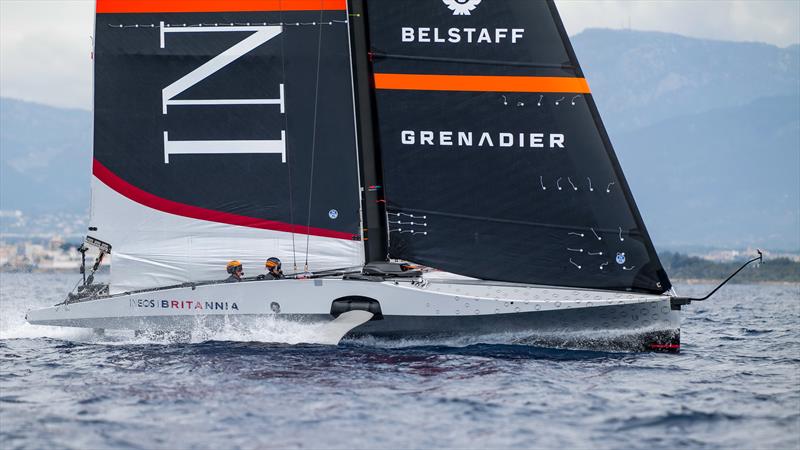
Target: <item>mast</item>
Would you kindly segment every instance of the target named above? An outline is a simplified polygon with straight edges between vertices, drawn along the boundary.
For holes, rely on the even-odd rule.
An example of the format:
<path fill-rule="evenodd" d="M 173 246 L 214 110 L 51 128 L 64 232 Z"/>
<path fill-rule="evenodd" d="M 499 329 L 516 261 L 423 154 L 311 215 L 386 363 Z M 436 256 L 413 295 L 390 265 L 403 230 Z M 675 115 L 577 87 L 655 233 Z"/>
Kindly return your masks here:
<path fill-rule="evenodd" d="M 362 205 L 363 235 L 366 262 L 387 260 L 388 250 L 385 207 L 383 192 L 382 169 L 379 149 L 374 131 L 374 127 L 377 122 L 374 111 L 373 87 L 366 18 L 365 0 L 348 0 L 348 7 L 351 38 L 351 49 L 354 79 L 354 92 L 356 107 L 357 144 L 359 150 L 360 172 L 362 195 Z"/>

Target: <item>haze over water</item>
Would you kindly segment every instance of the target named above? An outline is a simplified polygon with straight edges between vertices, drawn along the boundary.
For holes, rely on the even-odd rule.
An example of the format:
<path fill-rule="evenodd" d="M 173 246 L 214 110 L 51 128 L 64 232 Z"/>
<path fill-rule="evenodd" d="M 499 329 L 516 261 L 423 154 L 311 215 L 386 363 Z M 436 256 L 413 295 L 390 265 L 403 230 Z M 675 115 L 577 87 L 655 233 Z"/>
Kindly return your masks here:
<path fill-rule="evenodd" d="M 727 286 L 711 301 L 686 308 L 683 315 L 683 349 L 680 355 L 621 353 L 483 344 L 463 346 L 464 342 L 400 342 L 349 341 L 337 347 L 278 343 L 302 341 L 304 330 L 299 325 L 220 336 L 211 341 L 180 344 L 148 341 L 119 333 L 97 338 L 88 331 L 28 326 L 23 319 L 26 309 L 53 304 L 75 283 L 76 275 L 1 273 L 0 290 L 0 442 L 3 448 L 389 448 L 432 447 L 485 448 L 800 448 L 800 284 Z M 711 286 L 677 286 L 682 295 L 704 294 Z"/>

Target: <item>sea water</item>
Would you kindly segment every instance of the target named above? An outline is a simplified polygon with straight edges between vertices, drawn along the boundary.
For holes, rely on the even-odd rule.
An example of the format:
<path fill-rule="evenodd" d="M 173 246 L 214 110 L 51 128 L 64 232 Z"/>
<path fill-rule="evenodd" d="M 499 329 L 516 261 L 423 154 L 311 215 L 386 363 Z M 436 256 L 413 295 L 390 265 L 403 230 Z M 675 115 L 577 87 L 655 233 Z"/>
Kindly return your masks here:
<path fill-rule="evenodd" d="M 0 448 L 147 448 L 409 448 L 432 447 L 465 448 L 800 448 L 800 284 L 727 286 L 709 301 L 684 308 L 681 355 L 536 348 L 527 346 L 448 342 L 355 340 L 335 346 L 297 344 L 306 338 L 303 325 L 265 326 L 266 330 L 226 331 L 219 335 L 193 337 L 191 344 L 149 340 L 118 332 L 96 337 L 91 331 L 27 325 L 23 318 L 27 309 L 55 304 L 76 281 L 75 275 L 1 273 L 0 278 Z M 677 286 L 682 295 L 699 295 L 712 287 L 707 285 Z"/>

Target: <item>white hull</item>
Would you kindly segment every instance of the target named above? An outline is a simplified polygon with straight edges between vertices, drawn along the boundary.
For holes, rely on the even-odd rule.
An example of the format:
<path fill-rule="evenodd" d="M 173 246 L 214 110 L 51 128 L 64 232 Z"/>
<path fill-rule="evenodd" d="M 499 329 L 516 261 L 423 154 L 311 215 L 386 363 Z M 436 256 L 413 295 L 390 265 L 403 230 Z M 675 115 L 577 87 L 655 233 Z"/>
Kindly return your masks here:
<path fill-rule="evenodd" d="M 352 330 L 352 334 L 396 338 L 447 336 L 513 334 L 515 341 L 561 345 L 570 345 L 598 341 L 600 345 L 623 346 L 640 349 L 677 351 L 680 323 L 679 311 L 670 309 L 670 297 L 631 293 L 555 288 L 527 285 L 449 280 L 404 280 L 376 282 L 324 278 L 303 280 L 251 281 L 227 284 L 221 283 L 145 291 L 71 303 L 28 312 L 27 320 L 32 324 L 109 329 L 160 331 L 191 330 L 197 326 L 212 327 L 268 317 L 284 320 L 319 323 L 332 321 L 331 308 L 334 300 L 358 297 L 372 299 L 380 305 L 381 320 L 372 320 Z"/>

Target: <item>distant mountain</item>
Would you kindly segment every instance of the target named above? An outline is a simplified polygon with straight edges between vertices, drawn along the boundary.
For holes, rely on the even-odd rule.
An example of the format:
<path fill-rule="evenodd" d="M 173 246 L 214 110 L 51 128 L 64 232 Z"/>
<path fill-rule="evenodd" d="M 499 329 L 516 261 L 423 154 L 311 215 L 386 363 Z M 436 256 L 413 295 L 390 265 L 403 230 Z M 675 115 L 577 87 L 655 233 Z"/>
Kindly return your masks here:
<path fill-rule="evenodd" d="M 767 44 L 718 41 L 693 38 L 668 33 L 625 30 L 587 29 L 571 39 L 603 118 L 610 133 L 629 130 L 653 124 L 665 119 L 707 111 L 714 108 L 741 106 L 760 98 L 784 95 L 800 95 L 800 45 L 782 48 Z"/>
<path fill-rule="evenodd" d="M 91 114 L 84 110 L 57 108 L 0 97 L 0 210 L 19 210 L 33 214 L 48 212 L 72 212 L 83 211 L 88 208 L 91 152 Z"/>
<path fill-rule="evenodd" d="M 612 136 L 621 163 L 654 242 L 661 248 L 677 248 L 688 245 L 701 245 L 715 247 L 735 247 L 760 246 L 776 250 L 797 250 L 800 246 L 800 95 L 761 98 L 743 106 L 727 107 L 668 119 L 646 127 Z"/>
<path fill-rule="evenodd" d="M 771 250 L 800 250 L 800 96 L 800 45 L 782 48 L 764 44 L 725 42 L 690 38 L 666 33 L 590 29 L 571 38 L 605 123 L 641 211 L 658 248 L 763 246 Z M 0 209 L 19 209 L 27 213 L 67 211 L 84 212 L 89 204 L 91 117 L 88 111 L 61 109 L 7 99 L 0 99 Z"/>

